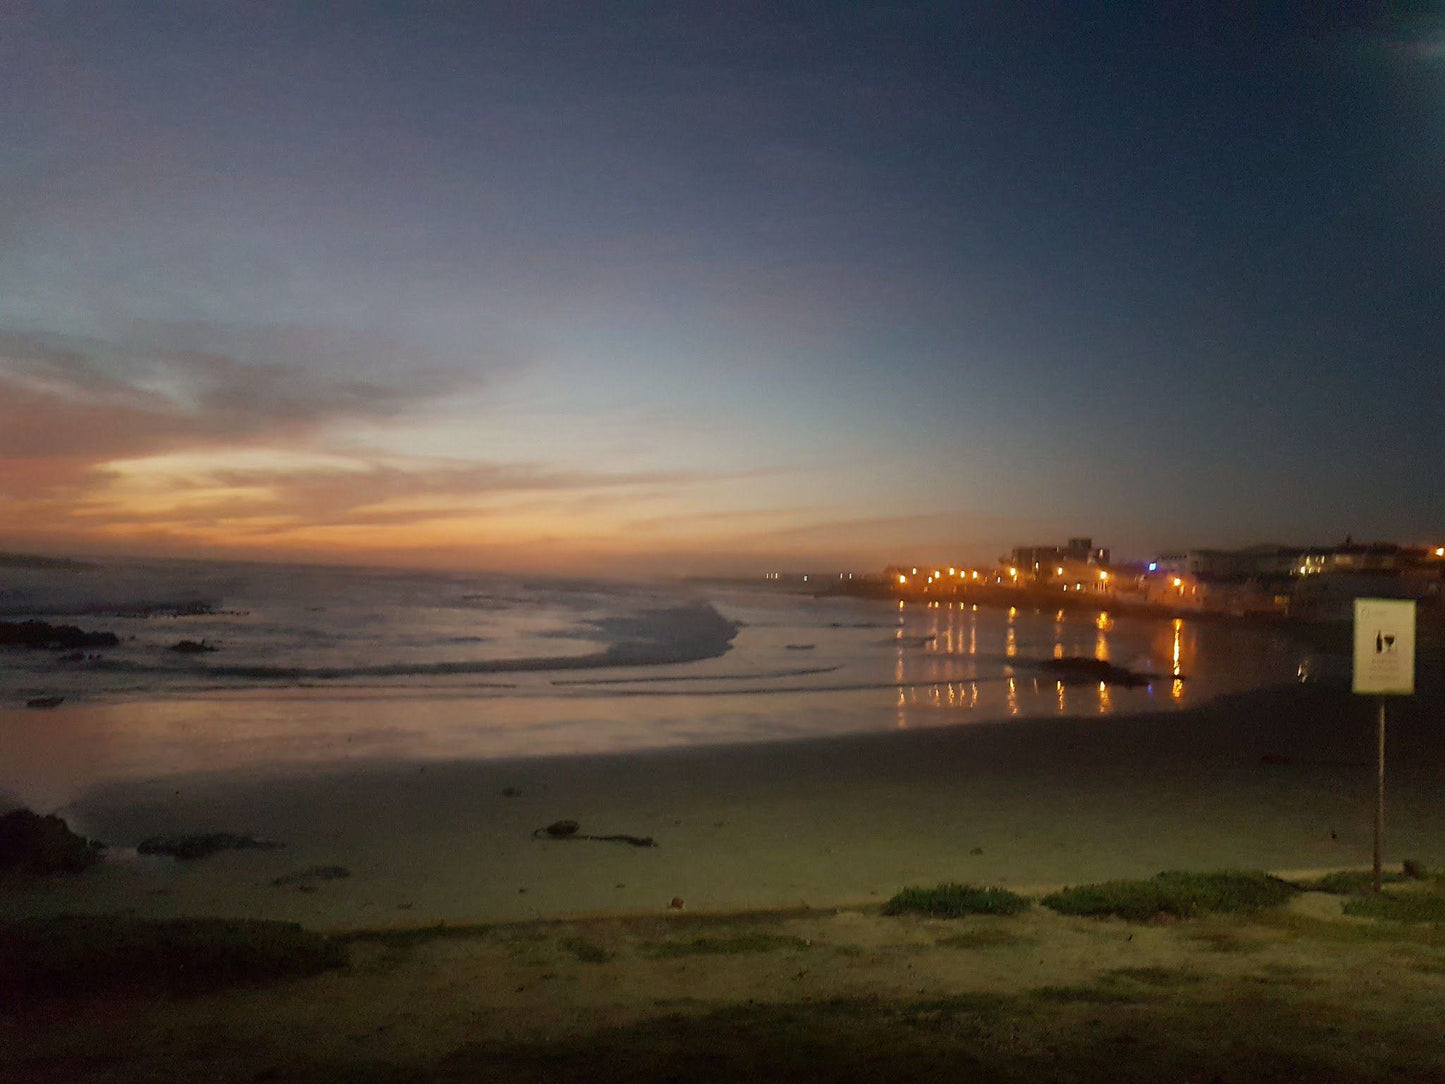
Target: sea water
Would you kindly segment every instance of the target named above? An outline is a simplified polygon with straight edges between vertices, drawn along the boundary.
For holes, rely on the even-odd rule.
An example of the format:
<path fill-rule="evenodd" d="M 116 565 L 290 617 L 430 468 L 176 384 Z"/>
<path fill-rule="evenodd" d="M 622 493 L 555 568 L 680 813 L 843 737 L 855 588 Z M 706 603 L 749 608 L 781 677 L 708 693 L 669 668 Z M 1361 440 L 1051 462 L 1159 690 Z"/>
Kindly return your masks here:
<path fill-rule="evenodd" d="M 0 569 L 0 620 L 36 619 L 115 633 L 119 645 L 102 650 L 0 650 L 0 795 L 52 802 L 97 780 L 285 765 L 329 765 L 355 758 L 489 758 L 624 751 L 690 744 L 756 742 L 883 729 L 959 725 L 1031 715 L 1083 720 L 1113 713 L 1184 709 L 1221 693 L 1293 681 L 1311 664 L 1308 650 L 1274 631 L 1193 620 L 1118 616 L 1103 610 L 1053 610 L 806 595 L 769 587 L 695 582 L 631 583 L 273 565 L 129 560 L 102 562 L 82 569 Z M 1065 656 L 1099 659 L 1152 677 L 1140 687 L 1060 681 L 1039 663 Z M 25 709 L 26 699 L 63 695 L 58 709 Z M 215 650 L 177 652 L 183 640 Z"/>

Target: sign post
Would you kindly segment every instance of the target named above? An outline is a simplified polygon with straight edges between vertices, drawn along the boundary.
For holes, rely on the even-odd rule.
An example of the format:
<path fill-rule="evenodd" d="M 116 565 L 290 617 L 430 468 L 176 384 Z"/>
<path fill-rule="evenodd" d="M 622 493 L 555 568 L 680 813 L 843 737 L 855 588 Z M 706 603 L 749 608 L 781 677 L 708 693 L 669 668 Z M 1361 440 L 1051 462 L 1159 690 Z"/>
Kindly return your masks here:
<path fill-rule="evenodd" d="M 1384 806 L 1386 695 L 1413 695 L 1416 603 L 1412 600 L 1358 598 L 1354 604 L 1353 693 L 1378 697 L 1377 728 L 1377 782 L 1373 858 L 1373 889 L 1379 893 L 1381 885 Z"/>

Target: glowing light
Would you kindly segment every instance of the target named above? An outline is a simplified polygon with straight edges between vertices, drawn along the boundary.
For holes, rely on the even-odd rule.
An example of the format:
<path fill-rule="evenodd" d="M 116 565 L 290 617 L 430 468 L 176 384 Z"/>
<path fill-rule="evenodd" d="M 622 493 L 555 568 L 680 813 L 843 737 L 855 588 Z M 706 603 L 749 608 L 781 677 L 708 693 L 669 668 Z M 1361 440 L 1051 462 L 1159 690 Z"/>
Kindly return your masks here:
<path fill-rule="evenodd" d="M 1100 581 L 1107 581 L 1109 577 L 1108 573 L 1104 571 L 1100 571 L 1098 575 Z"/>
<path fill-rule="evenodd" d="M 1436 557 L 1445 557 L 1445 547 L 1437 547 L 1434 552 Z"/>
<path fill-rule="evenodd" d="M 898 582 L 901 584 L 906 584 L 908 581 L 908 576 L 901 574 L 898 577 Z"/>
<path fill-rule="evenodd" d="M 1147 567 L 1149 572 L 1154 572 L 1158 570 L 1158 562 L 1150 562 Z"/>
<path fill-rule="evenodd" d="M 1178 588 L 1182 588 L 1184 582 L 1179 578 L 1175 577 L 1172 581 L 1174 587 Z"/>
<path fill-rule="evenodd" d="M 1018 574 L 1018 569 L 1015 567 L 1009 567 L 1009 573 L 1011 577 L 1017 578 Z"/>
<path fill-rule="evenodd" d="M 957 576 L 957 571 L 955 567 L 948 567 L 948 574 L 951 576 Z"/>
<path fill-rule="evenodd" d="M 1056 575 L 1062 576 L 1064 571 L 1062 567 L 1056 567 Z"/>

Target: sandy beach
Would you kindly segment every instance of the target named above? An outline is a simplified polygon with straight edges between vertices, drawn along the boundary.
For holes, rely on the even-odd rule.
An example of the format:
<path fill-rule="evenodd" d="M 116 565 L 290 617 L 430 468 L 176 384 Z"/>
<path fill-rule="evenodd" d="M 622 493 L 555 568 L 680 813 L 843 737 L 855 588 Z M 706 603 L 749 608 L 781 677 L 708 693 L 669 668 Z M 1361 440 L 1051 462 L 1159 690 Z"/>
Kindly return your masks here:
<path fill-rule="evenodd" d="M 1318 686 L 1295 686 L 1221 698 L 1192 711 L 1153 715 L 1009 721 L 920 731 L 729 747 L 503 761 L 400 763 L 362 760 L 330 767 L 202 773 L 94 786 L 61 812 L 75 827 L 112 845 L 107 861 L 80 876 L 12 886 L 0 893 L 0 915 L 121 912 L 147 917 L 198 915 L 286 919 L 329 930 L 518 920 L 592 914 L 658 914 L 679 897 L 689 912 L 832 906 L 882 900 L 904 885 L 956 880 L 1030 888 L 1188 868 L 1326 869 L 1369 864 L 1374 790 L 1373 703 Z M 1386 859 L 1445 866 L 1445 759 L 1437 697 L 1420 695 L 1391 705 Z M 283 844 L 280 849 L 228 852 L 189 862 L 137 855 L 130 849 L 147 836 L 211 831 L 246 833 Z M 573 818 L 585 833 L 652 837 L 657 845 L 534 839 L 535 828 Z M 349 876 L 330 880 L 293 876 L 318 867 L 343 867 Z"/>

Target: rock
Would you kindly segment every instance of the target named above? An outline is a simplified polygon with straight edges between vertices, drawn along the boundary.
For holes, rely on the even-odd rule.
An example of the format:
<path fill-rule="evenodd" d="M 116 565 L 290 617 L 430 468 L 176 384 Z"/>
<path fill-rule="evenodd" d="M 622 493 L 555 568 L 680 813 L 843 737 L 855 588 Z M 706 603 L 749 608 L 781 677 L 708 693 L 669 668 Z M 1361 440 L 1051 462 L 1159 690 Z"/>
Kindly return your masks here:
<path fill-rule="evenodd" d="M 98 862 L 103 845 L 72 832 L 64 820 L 54 815 L 42 816 L 24 808 L 4 814 L 0 819 L 0 869 L 37 874 L 81 871 Z"/>
<path fill-rule="evenodd" d="M 151 837 L 142 841 L 137 848 L 139 853 L 147 855 L 165 855 L 184 860 L 198 859 L 225 850 L 261 849 L 266 850 L 281 848 L 282 844 L 229 833 L 210 833 L 187 836 Z"/>
<path fill-rule="evenodd" d="M 67 625 L 52 625 L 35 619 L 21 622 L 0 622 L 0 647 L 14 647 L 60 649 L 74 649 L 94 647 L 111 647 L 119 645 L 118 636 L 109 632 L 86 632 L 75 626 Z"/>
<path fill-rule="evenodd" d="M 575 835 L 579 829 L 579 823 L 574 820 L 560 820 L 547 826 L 544 830 L 546 834 L 554 838 L 563 838 Z"/>
<path fill-rule="evenodd" d="M 26 702 L 26 707 L 36 709 L 45 709 L 57 707 L 66 699 L 62 696 L 43 696 L 29 699 Z"/>
<path fill-rule="evenodd" d="M 681 910 L 685 909 L 685 904 L 683 898 L 674 896 L 669 903 L 669 908 L 675 910 Z"/>
<path fill-rule="evenodd" d="M 1085 683 L 1102 682 L 1130 687 L 1145 686 L 1158 675 L 1135 672 L 1099 659 L 1077 656 L 1067 656 L 1059 658 L 1047 659 L 1038 663 L 1041 669 L 1057 674 L 1068 683 Z"/>
<path fill-rule="evenodd" d="M 182 640 L 171 646 L 170 651 L 181 653 L 194 654 L 216 652 L 218 648 L 203 641 Z"/>
<path fill-rule="evenodd" d="M 351 870 L 342 866 L 316 866 L 275 878 L 270 884 L 275 887 L 304 886 L 316 881 L 324 881 L 344 879 L 351 877 Z"/>
<path fill-rule="evenodd" d="M 975 847 L 970 850 L 970 854 L 976 856 L 981 856 L 984 852 L 981 847 Z"/>

